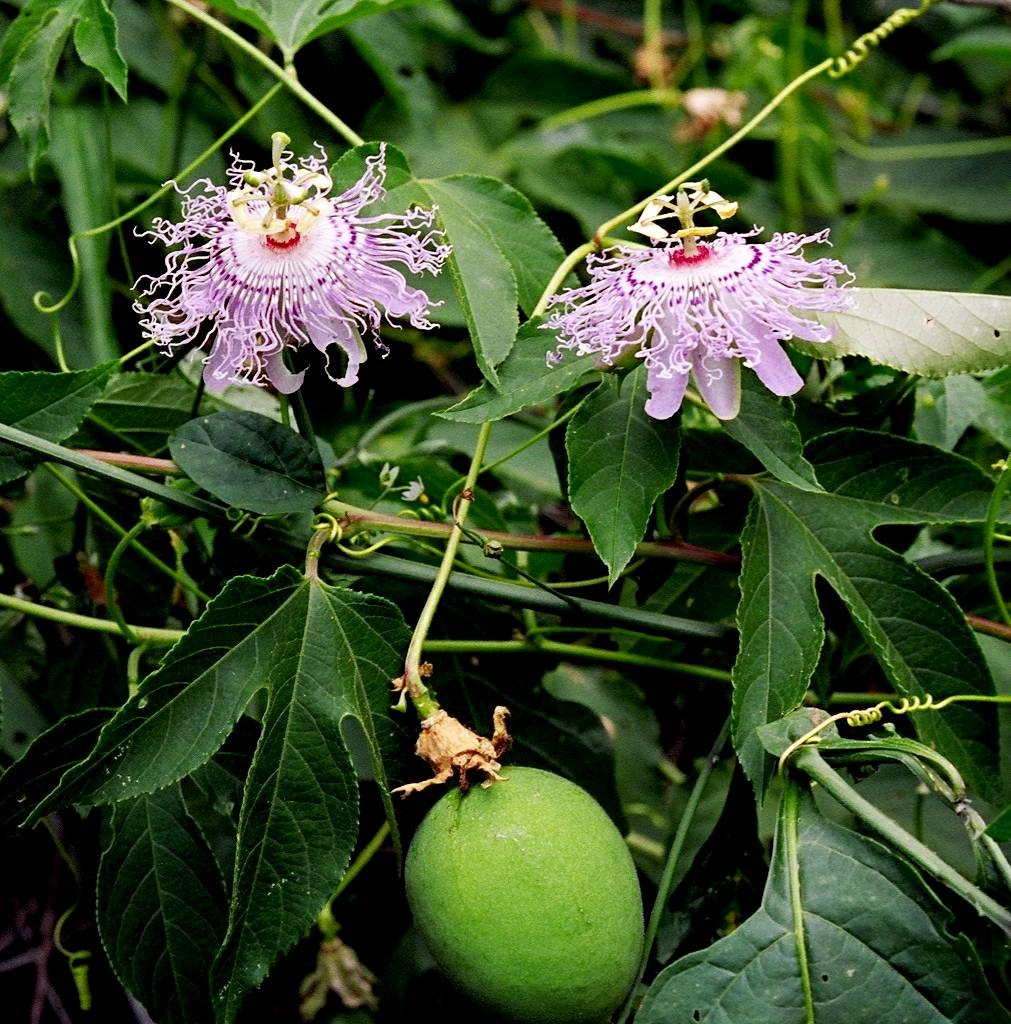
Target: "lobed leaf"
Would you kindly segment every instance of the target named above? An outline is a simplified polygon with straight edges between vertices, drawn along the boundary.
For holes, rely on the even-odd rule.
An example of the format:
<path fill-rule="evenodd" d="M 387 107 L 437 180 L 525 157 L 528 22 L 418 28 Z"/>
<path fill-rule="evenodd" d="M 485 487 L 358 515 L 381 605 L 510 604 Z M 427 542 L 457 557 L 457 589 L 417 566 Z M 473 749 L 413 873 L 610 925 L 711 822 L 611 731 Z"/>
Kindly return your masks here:
<path fill-rule="evenodd" d="M 1011 1018 L 992 995 L 972 948 L 948 937 L 948 913 L 914 870 L 879 843 L 821 818 L 810 799 L 803 799 L 797 814 L 781 808 L 769 876 L 760 909 L 727 937 L 670 965 L 655 978 L 635 1018 L 636 1024 L 740 1024 L 844 1024 L 872 1020 L 880 1024 L 1006 1024 Z"/>
<path fill-rule="evenodd" d="M 738 622 L 741 638 L 734 670 L 734 742 L 743 766 L 759 794 L 763 795 L 771 767 L 755 730 L 799 707 L 816 665 L 825 632 L 814 584 L 817 576 L 825 580 L 841 597 L 890 682 L 903 695 L 941 697 L 957 693 L 993 694 L 993 681 L 969 627 L 950 594 L 930 577 L 872 537 L 881 525 L 984 521 L 990 483 L 970 462 L 923 445 L 865 431 L 839 431 L 808 447 L 820 480 L 835 493 L 805 491 L 776 481 L 755 481 L 753 503 L 742 539 L 743 562 Z M 964 704 L 942 713 L 916 717 L 920 736 L 955 762 L 977 792 L 993 792 L 996 744 L 993 721 L 983 712 Z"/>

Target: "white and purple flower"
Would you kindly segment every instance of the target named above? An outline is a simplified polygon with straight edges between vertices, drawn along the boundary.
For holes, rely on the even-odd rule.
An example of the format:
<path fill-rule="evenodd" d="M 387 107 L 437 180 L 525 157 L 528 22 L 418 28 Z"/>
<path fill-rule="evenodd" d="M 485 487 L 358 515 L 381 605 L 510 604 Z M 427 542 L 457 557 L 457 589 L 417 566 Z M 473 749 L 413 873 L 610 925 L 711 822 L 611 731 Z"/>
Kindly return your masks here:
<path fill-rule="evenodd" d="M 712 412 L 721 419 L 734 419 L 741 403 L 740 365 L 750 367 L 769 390 L 780 396 L 795 394 L 804 383 L 780 344 L 786 340 L 828 341 L 834 329 L 798 315 L 796 310 L 830 311 L 846 308 L 850 297 L 836 278 L 851 278 L 846 265 L 830 257 L 807 261 L 801 251 L 806 244 L 827 242 L 828 230 L 811 235 L 777 234 L 767 243 L 748 242 L 757 232 L 716 234 L 716 228 L 695 228 L 691 216 L 702 208 L 730 217 L 736 208 L 702 184 L 684 186 L 696 191 L 653 201 L 635 229 L 654 240 L 651 248 L 617 246 L 588 259 L 590 283 L 552 297 L 554 312 L 545 326 L 557 330 L 562 341 L 548 360 L 557 362 L 565 349 L 582 355 L 596 353 L 606 366 L 631 351 L 646 363 L 649 397 L 644 410 L 655 419 L 667 419 L 680 409 L 690 376 Z M 683 228 L 671 236 L 655 222 L 667 216 L 679 216 Z"/>
<path fill-rule="evenodd" d="M 381 323 L 404 317 L 416 328 L 432 328 L 427 316 L 433 304 L 424 291 L 409 285 L 398 265 L 413 273 L 439 273 L 450 251 L 441 232 L 432 228 L 436 211 L 414 208 L 403 214 L 360 215 L 362 210 L 385 195 L 385 147 L 366 159 L 364 176 L 345 192 L 333 198 L 325 151 L 294 162 L 283 133 L 273 136 L 273 166 L 262 172 L 235 157 L 228 173 L 230 189 L 202 179 L 184 193 L 181 222 L 156 219 L 149 235 L 176 249 L 167 256 L 164 275 L 141 278 L 136 284 L 145 301 L 136 304 L 145 338 L 170 349 L 201 341 L 207 347 L 203 375 L 207 388 L 218 392 L 231 383 L 271 384 L 278 392 L 289 394 L 300 388 L 306 370 L 292 371 L 285 356 L 308 344 L 327 354 L 329 364 L 339 350 L 347 361 L 341 373 L 327 372 L 337 385 L 352 386 L 367 355 L 363 334 L 377 343 Z"/>

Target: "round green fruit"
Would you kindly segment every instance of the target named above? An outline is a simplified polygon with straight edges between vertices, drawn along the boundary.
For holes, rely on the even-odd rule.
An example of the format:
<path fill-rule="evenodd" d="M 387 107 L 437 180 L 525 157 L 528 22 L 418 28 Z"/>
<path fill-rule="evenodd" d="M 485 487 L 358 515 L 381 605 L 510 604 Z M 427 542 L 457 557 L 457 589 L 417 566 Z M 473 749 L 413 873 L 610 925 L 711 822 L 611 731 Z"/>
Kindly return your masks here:
<path fill-rule="evenodd" d="M 522 1024 L 600 1024 L 608 1019 L 626 995 L 636 975 L 643 937 L 643 912 L 635 868 L 623 838 L 600 806 L 582 788 L 559 776 L 538 769 L 514 767 L 507 770 L 507 778 L 487 789 L 451 790 L 429 811 L 414 837 L 406 861 L 407 896 L 418 927 L 439 967 L 452 981 L 478 1001 Z"/>

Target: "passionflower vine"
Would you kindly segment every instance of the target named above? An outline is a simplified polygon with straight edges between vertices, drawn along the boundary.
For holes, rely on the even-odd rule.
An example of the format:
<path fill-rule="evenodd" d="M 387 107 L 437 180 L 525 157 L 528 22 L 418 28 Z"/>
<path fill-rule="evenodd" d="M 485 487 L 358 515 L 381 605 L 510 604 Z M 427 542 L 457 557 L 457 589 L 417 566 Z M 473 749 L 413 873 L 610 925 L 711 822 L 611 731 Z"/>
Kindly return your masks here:
<path fill-rule="evenodd" d="M 742 234 L 718 233 L 716 227 L 695 227 L 694 214 L 706 208 L 725 218 L 736 212 L 737 204 L 725 201 L 704 182 L 686 184 L 674 197 L 662 196 L 650 202 L 633 229 L 651 239 L 651 247 L 616 246 L 588 259 L 589 283 L 554 296 L 548 306 L 554 309 L 545 326 L 556 329 L 561 340 L 548 362 L 558 362 L 565 350 L 598 355 L 606 366 L 629 352 L 646 362 L 649 397 L 644 410 L 655 419 L 667 419 L 680 409 L 690 376 L 715 416 L 732 420 L 740 410 L 740 363 L 752 369 L 766 387 L 776 395 L 794 395 L 804 384 L 780 344 L 793 337 L 813 342 L 830 341 L 835 329 L 799 315 L 796 310 L 830 311 L 846 308 L 851 300 L 843 286 L 853 277 L 842 262 L 828 258 L 805 260 L 803 246 L 828 241 L 828 229 L 809 235 L 777 233 L 766 244 L 748 241 L 761 229 Z M 670 234 L 659 221 L 673 216 L 681 220 L 681 229 Z"/>
<path fill-rule="evenodd" d="M 207 348 L 203 376 L 208 389 L 218 392 L 231 383 L 269 384 L 284 394 L 299 389 L 306 371 L 293 372 L 286 361 L 294 351 L 308 344 L 327 354 L 327 374 L 340 386 L 352 386 L 367 355 L 363 334 L 377 343 L 380 324 L 406 317 L 415 328 L 432 328 L 427 316 L 434 304 L 423 290 L 409 285 L 398 265 L 413 273 L 438 273 L 450 251 L 441 232 L 432 228 L 436 210 L 413 208 L 404 214 L 361 215 L 364 208 L 385 196 L 385 147 L 366 159 L 364 175 L 344 193 L 333 197 L 325 150 L 294 162 L 284 133 L 273 134 L 272 167 L 262 171 L 233 155 L 228 189 L 203 178 L 183 192 L 182 219 L 177 224 L 158 217 L 147 235 L 177 249 L 167 255 L 165 274 L 136 282 L 142 300 L 135 304 L 145 337 L 170 350 L 199 341 Z M 347 364 L 341 373 L 338 353 L 342 352 Z"/>

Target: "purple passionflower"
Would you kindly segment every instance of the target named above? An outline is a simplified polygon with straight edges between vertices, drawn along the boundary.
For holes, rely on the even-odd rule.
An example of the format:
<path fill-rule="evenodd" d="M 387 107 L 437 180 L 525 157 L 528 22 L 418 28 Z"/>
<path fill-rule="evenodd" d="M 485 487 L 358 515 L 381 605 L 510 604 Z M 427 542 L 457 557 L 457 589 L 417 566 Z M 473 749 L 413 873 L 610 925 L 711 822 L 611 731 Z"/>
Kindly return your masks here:
<path fill-rule="evenodd" d="M 690 375 L 712 412 L 721 419 L 734 419 L 741 403 L 740 364 L 750 367 L 769 390 L 780 396 L 795 394 L 804 384 L 780 343 L 794 337 L 814 342 L 830 340 L 835 329 L 798 315 L 796 310 L 840 310 L 851 300 L 836 278 L 852 278 L 842 262 L 827 257 L 807 262 L 802 253 L 804 245 L 828 242 L 828 229 L 811 235 L 775 234 L 768 243 L 749 242 L 759 229 L 745 234 L 724 233 L 702 242 L 697 237 L 715 233 L 715 228 L 693 228 L 690 213 L 705 207 L 728 217 L 736 209 L 702 183 L 689 197 L 679 193 L 677 206 L 667 198 L 651 204 L 652 211 L 680 209 L 685 228 L 672 238 L 650 218 L 634 228 L 654 240 L 651 248 L 618 246 L 588 258 L 589 284 L 554 296 L 550 304 L 556 309 L 545 326 L 557 329 L 561 342 L 548 361 L 559 361 L 562 350 L 574 350 L 580 355 L 596 353 L 606 366 L 630 351 L 646 363 L 649 397 L 644 410 L 655 419 L 667 419 L 680 409 Z"/>
<path fill-rule="evenodd" d="M 167 256 L 165 274 L 139 279 L 136 287 L 147 300 L 136 304 L 145 337 L 168 349 L 188 345 L 205 335 L 204 381 L 210 390 L 219 391 L 231 383 L 269 384 L 284 395 L 299 389 L 306 371 L 294 372 L 285 364 L 285 354 L 308 344 L 332 357 L 334 346 L 345 354 L 347 364 L 342 375 L 326 370 L 337 385 L 352 386 L 367 355 L 362 334 L 377 342 L 381 323 L 404 317 L 416 328 L 432 328 L 427 315 L 434 304 L 423 290 L 410 286 L 396 263 L 412 273 L 438 273 L 451 249 L 432 227 L 436 211 L 414 208 L 403 214 L 360 215 L 364 208 L 385 196 L 385 147 L 366 159 L 363 177 L 342 194 L 333 197 L 325 150 L 294 162 L 282 132 L 273 136 L 273 166 L 262 172 L 233 155 L 228 189 L 203 178 L 183 193 L 182 220 L 177 223 L 157 218 L 149 235 L 176 249 Z"/>

